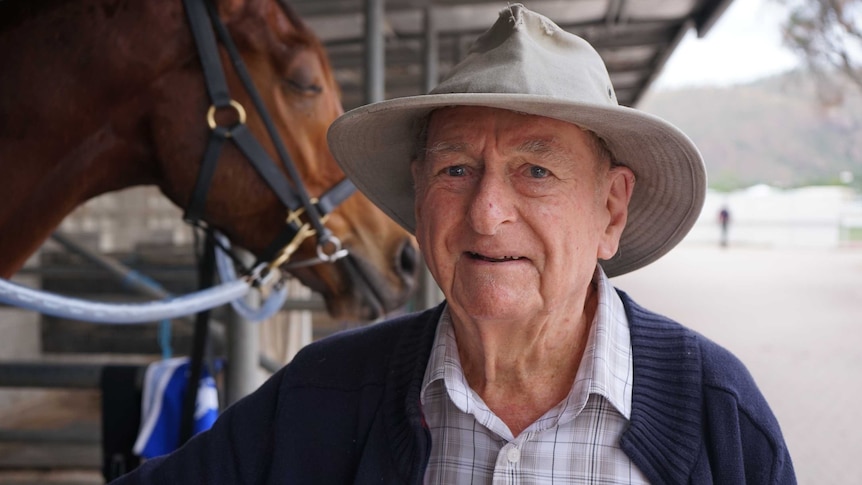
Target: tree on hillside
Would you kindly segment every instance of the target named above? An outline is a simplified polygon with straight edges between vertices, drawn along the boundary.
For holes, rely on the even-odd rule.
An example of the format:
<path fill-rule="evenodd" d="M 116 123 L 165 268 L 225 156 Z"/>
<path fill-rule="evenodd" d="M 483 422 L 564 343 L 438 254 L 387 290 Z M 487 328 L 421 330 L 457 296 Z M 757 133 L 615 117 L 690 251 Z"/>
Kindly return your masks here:
<path fill-rule="evenodd" d="M 777 0 L 788 6 L 789 16 L 782 26 L 785 44 L 796 52 L 816 78 L 816 92 L 820 104 L 830 121 L 829 125 L 836 132 L 842 134 L 846 145 L 842 148 L 849 163 L 848 171 L 841 173 L 846 184 L 853 180 L 845 175 L 850 172 L 862 181 L 862 174 L 859 170 L 858 161 L 862 159 L 862 144 L 857 135 L 862 127 L 862 115 L 846 108 L 846 99 L 852 89 L 857 94 L 862 94 L 862 0 Z"/>
<path fill-rule="evenodd" d="M 860 90 L 862 90 L 862 0 L 780 0 L 788 6 L 789 15 L 783 26 L 785 44 L 798 53 L 813 73 L 817 74 L 821 83 L 820 96 L 823 103 L 827 105 L 841 104 L 843 100 L 843 89 L 835 82 L 834 75 L 836 71 L 840 72 Z"/>

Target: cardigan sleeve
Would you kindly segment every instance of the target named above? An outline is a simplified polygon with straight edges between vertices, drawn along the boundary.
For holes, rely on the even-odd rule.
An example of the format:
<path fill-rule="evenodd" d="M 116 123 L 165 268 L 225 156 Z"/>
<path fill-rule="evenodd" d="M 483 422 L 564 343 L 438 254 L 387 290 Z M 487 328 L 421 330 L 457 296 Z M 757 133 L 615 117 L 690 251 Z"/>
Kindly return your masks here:
<path fill-rule="evenodd" d="M 793 485 L 797 483 L 791 459 L 778 422 L 750 373 L 738 359 L 722 348 L 705 338 L 702 343 L 704 362 L 704 391 L 705 425 L 707 432 L 707 452 L 716 483 Z"/>

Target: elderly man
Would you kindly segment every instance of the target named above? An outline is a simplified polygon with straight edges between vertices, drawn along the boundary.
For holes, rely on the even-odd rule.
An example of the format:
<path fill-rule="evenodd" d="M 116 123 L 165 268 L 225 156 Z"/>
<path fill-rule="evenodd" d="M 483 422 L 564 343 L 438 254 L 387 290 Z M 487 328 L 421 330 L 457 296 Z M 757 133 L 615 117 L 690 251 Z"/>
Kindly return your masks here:
<path fill-rule="evenodd" d="M 502 10 L 499 21 L 477 41 L 468 57 L 429 95 L 392 100 L 354 110 L 334 123 L 329 144 L 346 172 L 375 203 L 416 236 L 428 266 L 447 299 L 440 307 L 313 343 L 255 393 L 226 411 L 213 428 L 167 458 L 150 461 L 128 479 L 130 483 L 428 483 L 795 484 L 793 467 L 776 420 L 741 362 L 700 335 L 641 307 L 609 284 L 608 277 L 637 269 L 661 257 L 682 239 L 700 212 L 705 190 L 704 168 L 698 151 L 679 130 L 654 117 L 618 105 L 602 60 L 586 42 L 518 4 Z"/>

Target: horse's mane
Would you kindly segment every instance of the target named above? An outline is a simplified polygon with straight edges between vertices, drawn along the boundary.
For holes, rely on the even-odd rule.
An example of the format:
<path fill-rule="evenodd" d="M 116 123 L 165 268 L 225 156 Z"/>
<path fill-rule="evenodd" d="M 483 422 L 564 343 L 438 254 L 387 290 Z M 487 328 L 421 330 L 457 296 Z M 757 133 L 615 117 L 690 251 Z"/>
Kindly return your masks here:
<path fill-rule="evenodd" d="M 16 25 L 29 18 L 36 16 L 42 12 L 60 4 L 69 3 L 74 0 L 0 0 L 0 32 L 4 31 L 14 25 Z"/>
<path fill-rule="evenodd" d="M 73 6 L 77 0 L 0 0 L 0 33 L 31 18 L 39 16 L 52 9 L 65 6 Z M 297 44 L 307 46 L 317 51 L 324 64 L 328 76 L 332 76 L 332 69 L 323 44 L 287 0 L 275 0 L 279 5 L 284 13 L 295 28 L 295 34 L 292 39 Z"/>
<path fill-rule="evenodd" d="M 27 19 L 36 16 L 46 10 L 59 5 L 74 3 L 75 0 L 0 0 L 0 32 Z M 303 39 L 314 39 L 314 43 L 320 43 L 317 38 L 287 0 L 276 0 L 293 25 L 297 28 Z"/>

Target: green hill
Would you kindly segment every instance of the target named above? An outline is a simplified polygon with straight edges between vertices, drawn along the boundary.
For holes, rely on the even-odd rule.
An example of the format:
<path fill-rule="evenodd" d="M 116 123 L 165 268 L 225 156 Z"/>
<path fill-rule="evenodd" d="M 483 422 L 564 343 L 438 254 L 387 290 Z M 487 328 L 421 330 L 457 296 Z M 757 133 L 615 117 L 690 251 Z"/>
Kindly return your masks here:
<path fill-rule="evenodd" d="M 862 186 L 862 88 L 848 86 L 842 90 L 836 89 L 823 91 L 828 97 L 843 93 L 843 102 L 828 108 L 818 100 L 818 91 L 809 77 L 796 73 L 758 80 L 750 84 L 722 87 L 691 88 L 650 92 L 638 108 L 668 120 L 689 135 L 704 155 L 711 188 L 727 190 L 763 183 L 784 187 L 838 183 L 841 172 L 854 173 L 854 186 Z"/>

